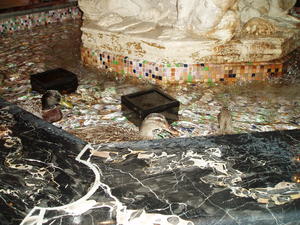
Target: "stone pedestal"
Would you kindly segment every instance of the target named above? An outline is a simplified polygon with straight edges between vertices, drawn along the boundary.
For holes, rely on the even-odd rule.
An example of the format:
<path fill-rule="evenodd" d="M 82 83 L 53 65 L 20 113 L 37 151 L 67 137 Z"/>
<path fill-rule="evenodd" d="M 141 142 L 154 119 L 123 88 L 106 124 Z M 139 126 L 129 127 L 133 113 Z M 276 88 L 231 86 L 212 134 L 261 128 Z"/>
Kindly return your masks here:
<path fill-rule="evenodd" d="M 196 40 L 188 39 L 177 41 L 164 41 L 154 38 L 147 38 L 140 35 L 129 35 L 104 31 L 100 29 L 97 29 L 90 24 L 82 28 L 83 33 L 82 38 L 83 42 L 82 53 L 82 61 L 86 64 L 116 72 L 120 74 L 138 78 L 143 78 L 155 83 L 213 82 L 233 82 L 237 80 L 264 80 L 270 77 L 278 77 L 282 75 L 285 67 L 284 63 L 287 59 L 286 55 L 300 45 L 299 41 L 300 31 L 296 31 L 293 33 L 283 33 L 281 37 L 276 36 L 267 38 L 261 37 L 243 38 L 224 43 L 214 40 Z"/>
<path fill-rule="evenodd" d="M 211 82 L 233 82 L 237 80 L 264 80 L 270 77 L 277 77 L 282 75 L 285 68 L 284 63 L 288 54 L 300 46 L 300 24 L 298 20 L 287 15 L 288 20 L 258 18 L 254 17 L 239 25 L 239 18 L 234 20 L 234 27 L 230 18 L 227 14 L 239 12 L 232 4 L 222 18 L 217 25 L 206 28 L 209 26 L 200 27 L 189 23 L 183 28 L 178 25 L 179 21 L 172 23 L 172 19 L 167 18 L 168 23 L 156 21 L 144 21 L 140 18 L 134 19 L 129 15 L 117 17 L 115 12 L 107 16 L 108 19 L 112 14 L 114 19 L 119 19 L 118 23 L 109 25 L 105 24 L 113 22 L 99 17 L 94 12 L 93 17 L 85 17 L 82 28 L 82 39 L 83 43 L 82 52 L 82 59 L 84 63 L 133 77 L 144 78 L 156 83 Z M 91 15 L 91 11 L 87 11 L 86 15 Z M 206 20 L 215 20 L 212 16 Z M 85 0 L 80 1 L 85 3 Z"/>

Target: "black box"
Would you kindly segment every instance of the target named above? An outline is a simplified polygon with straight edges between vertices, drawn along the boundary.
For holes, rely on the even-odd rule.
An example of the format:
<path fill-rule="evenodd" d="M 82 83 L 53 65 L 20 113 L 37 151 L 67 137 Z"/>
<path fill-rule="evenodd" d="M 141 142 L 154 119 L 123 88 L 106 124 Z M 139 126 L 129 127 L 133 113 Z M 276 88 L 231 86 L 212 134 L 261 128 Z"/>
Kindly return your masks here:
<path fill-rule="evenodd" d="M 154 88 L 151 89 L 134 93 L 123 96 L 121 96 L 122 110 L 127 119 L 135 124 L 135 125 L 140 126 L 143 120 L 148 114 L 153 113 L 161 113 L 165 116 L 169 123 L 171 123 L 178 120 L 178 112 L 180 104 L 177 100 L 170 96 L 160 90 Z"/>
<path fill-rule="evenodd" d="M 36 74 L 30 76 L 31 86 L 32 86 L 32 90 L 42 93 L 46 92 L 48 90 L 57 90 L 62 93 L 70 93 L 76 91 L 76 90 L 78 86 L 78 81 L 77 76 L 73 73 L 64 69 L 60 68 L 52 70 L 50 70 Z"/>

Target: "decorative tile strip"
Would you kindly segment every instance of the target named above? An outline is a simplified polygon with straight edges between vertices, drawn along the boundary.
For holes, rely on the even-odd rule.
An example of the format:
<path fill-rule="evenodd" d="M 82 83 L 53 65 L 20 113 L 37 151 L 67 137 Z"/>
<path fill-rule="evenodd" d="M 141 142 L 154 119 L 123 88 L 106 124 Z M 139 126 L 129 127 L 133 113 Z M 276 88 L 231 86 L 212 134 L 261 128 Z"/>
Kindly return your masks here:
<path fill-rule="evenodd" d="M 0 33 L 11 33 L 16 31 L 30 29 L 37 26 L 44 25 L 57 22 L 62 22 L 66 20 L 73 19 L 77 19 L 81 18 L 81 13 L 79 9 L 79 8 L 74 6 L 74 7 L 63 8 L 35 13 L 8 18 L 0 19 Z"/>
<path fill-rule="evenodd" d="M 201 82 L 226 82 L 231 83 L 240 80 L 246 81 L 257 80 L 265 80 L 271 77 L 279 77 L 283 75 L 285 68 L 285 59 L 276 60 L 268 62 L 229 63 L 225 64 L 208 63 L 186 64 L 182 63 L 172 64 L 159 64 L 154 62 L 150 62 L 142 59 L 138 60 L 129 58 L 126 56 L 116 55 L 105 52 L 101 52 L 98 50 L 93 50 L 83 47 L 81 48 L 81 56 L 84 63 L 93 66 L 115 72 L 122 75 L 138 78 L 143 78 L 155 83 L 184 83 L 188 82 L 192 83 Z"/>

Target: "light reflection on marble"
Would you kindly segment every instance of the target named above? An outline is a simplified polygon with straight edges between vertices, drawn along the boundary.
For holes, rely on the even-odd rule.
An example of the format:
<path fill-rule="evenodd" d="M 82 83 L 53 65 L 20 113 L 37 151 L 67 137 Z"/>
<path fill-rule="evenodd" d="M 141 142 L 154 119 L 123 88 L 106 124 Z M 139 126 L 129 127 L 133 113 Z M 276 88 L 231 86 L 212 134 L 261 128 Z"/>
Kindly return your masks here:
<path fill-rule="evenodd" d="M 0 156 L 1 161 L 0 172 L 1 181 L 0 192 L 0 214 L 1 224 L 21 224 L 26 225 L 49 224 L 80 224 L 84 225 L 97 224 L 150 225 L 157 224 L 161 225 L 224 224 L 300 224 L 300 184 L 293 182 L 293 178 L 300 170 L 300 163 L 296 160 L 300 153 L 300 130 L 213 137 L 204 137 L 121 143 L 112 143 L 90 146 L 63 131 L 0 99 L 0 115 L 1 125 L 5 124 L 13 131 L 5 133 L 1 127 L 0 145 L 2 150 Z"/>

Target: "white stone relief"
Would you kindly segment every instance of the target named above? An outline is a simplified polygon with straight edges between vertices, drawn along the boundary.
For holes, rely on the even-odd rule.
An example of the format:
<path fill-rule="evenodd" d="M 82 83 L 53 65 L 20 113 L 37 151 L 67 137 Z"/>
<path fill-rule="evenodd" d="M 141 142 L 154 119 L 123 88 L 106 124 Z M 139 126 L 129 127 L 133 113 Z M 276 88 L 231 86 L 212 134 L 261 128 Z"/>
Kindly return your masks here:
<path fill-rule="evenodd" d="M 299 20 L 293 17 L 288 15 L 289 10 L 296 4 L 296 0 L 240 0 L 238 5 L 241 16 L 241 22 L 245 24 L 242 30 L 245 33 L 253 34 L 258 35 L 269 35 L 274 33 L 285 28 L 295 28 L 295 23 L 299 23 Z"/>
<path fill-rule="evenodd" d="M 222 1 L 218 0 L 191 0 L 193 1 L 177 0 L 177 18 L 176 23 L 172 26 L 176 29 L 172 31 L 167 31 L 172 35 L 169 35 L 170 38 L 177 39 L 185 35 L 179 36 L 175 33 L 183 33 L 177 31 L 191 32 L 200 36 L 203 36 L 224 41 L 230 40 L 234 35 L 239 24 L 239 19 L 237 9 L 237 0 L 226 0 Z M 164 36 L 168 37 L 165 32 Z"/>
<path fill-rule="evenodd" d="M 214 63 L 268 61 L 281 58 L 299 46 L 299 28 L 300 20 L 287 14 L 297 0 L 165 0 L 79 0 L 79 5 L 84 13 L 83 34 L 82 38 L 84 47 L 91 49 L 129 57 L 135 59 L 139 58 L 158 63 L 176 63 L 180 62 L 189 63 L 209 62 Z"/>
<path fill-rule="evenodd" d="M 135 33 L 144 32 L 155 29 L 158 26 L 163 26 L 161 37 L 163 38 L 180 39 L 185 37 L 187 33 L 191 33 L 221 40 L 230 40 L 234 35 L 239 24 L 239 19 L 237 9 L 237 0 L 196 0 L 188 1 L 184 0 L 146 1 L 128 0 L 124 1 L 118 0 L 105 1 L 85 0 L 80 0 L 79 4 L 87 19 L 94 20 L 99 26 L 104 27 L 111 31 L 122 31 L 126 33 Z"/>
<path fill-rule="evenodd" d="M 240 30 L 240 21 L 244 24 L 250 21 L 250 24 L 244 27 L 248 33 L 263 34 L 270 34 L 275 32 L 277 25 L 268 18 L 275 18 L 285 17 L 282 19 L 287 20 L 286 16 L 288 12 L 295 4 L 296 0 L 289 0 L 285 1 L 281 0 L 192 0 L 188 1 L 184 0 L 165 0 L 161 1 L 155 0 L 151 1 L 147 0 L 140 1 L 136 0 L 79 0 L 79 4 L 87 19 L 95 21 L 99 26 L 104 27 L 109 31 L 128 33 L 130 34 L 147 32 L 155 29 L 161 25 L 159 39 L 169 39 L 178 40 L 192 34 L 201 37 L 220 40 L 224 42 L 231 40 Z M 261 23 L 261 19 L 256 19 L 263 17 L 265 22 Z"/>
<path fill-rule="evenodd" d="M 99 0 L 101 1 L 93 0 L 80 0 L 79 3 L 80 8 L 82 9 L 86 18 L 92 20 L 96 21 L 97 24 L 102 27 L 107 27 L 108 30 L 113 31 L 124 31 L 132 29 L 132 26 L 136 28 L 136 32 L 144 32 L 145 30 L 154 29 L 157 24 L 168 16 L 171 6 L 172 2 L 166 1 L 167 0 L 162 1 L 154 0 L 153 1 L 147 0 L 142 1 L 134 0 Z M 175 6 L 172 7 L 175 9 Z"/>

